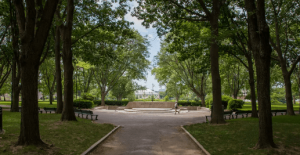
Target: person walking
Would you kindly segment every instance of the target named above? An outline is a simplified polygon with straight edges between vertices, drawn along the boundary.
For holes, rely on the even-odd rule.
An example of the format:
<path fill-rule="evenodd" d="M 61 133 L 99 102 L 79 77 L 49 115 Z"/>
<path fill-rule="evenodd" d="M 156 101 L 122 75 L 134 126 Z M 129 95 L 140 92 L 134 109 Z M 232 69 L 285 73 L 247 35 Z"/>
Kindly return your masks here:
<path fill-rule="evenodd" d="M 179 111 L 177 110 L 178 108 L 178 104 L 176 100 L 175 105 L 175 116 L 177 111 L 178 113 L 179 115 Z"/>

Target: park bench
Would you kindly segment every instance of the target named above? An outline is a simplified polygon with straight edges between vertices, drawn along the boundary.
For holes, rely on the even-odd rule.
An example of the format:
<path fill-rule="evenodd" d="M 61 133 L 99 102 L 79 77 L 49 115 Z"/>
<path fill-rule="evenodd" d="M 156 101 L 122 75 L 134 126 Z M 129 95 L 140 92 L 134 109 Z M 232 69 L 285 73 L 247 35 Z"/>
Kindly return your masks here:
<path fill-rule="evenodd" d="M 48 108 L 44 107 L 44 111 L 45 111 L 47 115 L 47 112 L 50 112 L 50 115 L 52 111 L 53 112 L 55 113 L 56 112 L 56 108 Z"/>
<path fill-rule="evenodd" d="M 235 114 L 237 120 L 238 115 L 242 115 L 242 118 L 244 118 L 244 114 L 247 118 L 248 116 L 248 114 L 252 114 L 252 111 L 236 111 Z"/>
<path fill-rule="evenodd" d="M 40 110 L 40 107 L 38 107 L 38 112 L 42 113 L 43 111 Z M 21 112 L 22 107 L 20 105 L 19 110 Z"/>
<path fill-rule="evenodd" d="M 74 108 L 74 113 L 79 115 L 78 116 L 79 118 L 81 116 L 79 116 L 81 114 L 81 110 L 79 109 Z"/>
<path fill-rule="evenodd" d="M 230 116 L 228 117 L 229 119 L 233 118 L 232 112 L 233 113 L 232 111 L 224 111 L 223 115 L 225 120 L 226 120 L 226 116 Z"/>
<path fill-rule="evenodd" d="M 223 115 L 225 120 L 226 120 L 226 116 L 229 116 L 229 119 L 231 119 L 231 116 L 233 118 L 232 112 L 233 113 L 232 111 L 224 111 Z M 211 115 L 209 116 L 205 116 L 206 120 L 205 118 L 207 124 L 208 120 L 208 117 L 211 117 Z"/>
<path fill-rule="evenodd" d="M 274 112 L 275 115 L 275 117 L 277 113 L 281 113 L 282 116 L 284 112 L 286 116 L 287 112 L 287 110 L 272 110 L 271 109 L 272 117 Z"/>
<path fill-rule="evenodd" d="M 96 116 L 95 120 L 99 120 L 97 119 L 98 115 L 94 115 L 93 112 L 94 111 L 86 110 L 80 110 L 82 115 L 82 119 L 83 118 L 83 114 L 87 115 L 86 116 L 86 119 L 88 119 L 88 115 L 92 116 L 91 117 L 91 120 L 93 120 L 93 116 Z"/>

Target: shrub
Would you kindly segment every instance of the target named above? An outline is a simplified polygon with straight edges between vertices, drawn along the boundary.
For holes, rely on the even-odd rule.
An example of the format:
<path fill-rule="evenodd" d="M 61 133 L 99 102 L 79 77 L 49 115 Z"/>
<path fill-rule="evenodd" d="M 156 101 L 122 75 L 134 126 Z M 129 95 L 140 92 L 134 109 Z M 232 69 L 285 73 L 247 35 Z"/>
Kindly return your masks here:
<path fill-rule="evenodd" d="M 127 96 L 129 102 L 130 101 L 134 101 L 136 98 L 134 93 L 130 94 Z"/>
<path fill-rule="evenodd" d="M 197 101 L 199 102 L 195 101 L 178 101 L 178 105 L 185 106 L 201 106 L 201 102 Z"/>
<path fill-rule="evenodd" d="M 237 108 L 242 108 L 244 104 L 244 101 L 243 100 L 235 99 L 231 99 L 228 103 L 227 109 L 232 110 L 237 110 Z"/>
<path fill-rule="evenodd" d="M 92 108 L 94 103 L 92 102 L 94 101 L 87 100 L 77 99 L 79 100 L 75 100 L 74 99 L 73 104 L 74 107 L 83 108 Z"/>
<path fill-rule="evenodd" d="M 164 98 L 164 101 L 169 101 L 169 96 L 167 94 Z"/>
<path fill-rule="evenodd" d="M 127 105 L 129 101 L 112 101 L 106 100 L 105 103 L 105 105 L 111 105 L 122 106 L 126 106 Z M 101 100 L 95 100 L 94 103 L 98 105 L 101 105 Z"/>
<path fill-rule="evenodd" d="M 94 96 L 89 93 L 83 93 L 81 97 L 83 100 L 88 100 L 93 101 L 95 97 L 96 96 Z"/>
<path fill-rule="evenodd" d="M 229 96 L 223 95 L 222 96 L 222 104 L 224 107 L 224 109 L 227 109 L 228 107 L 228 101 L 232 100 L 233 98 Z M 206 105 L 207 108 L 211 108 L 211 106 L 213 103 L 213 98 L 211 98 L 207 100 Z"/>

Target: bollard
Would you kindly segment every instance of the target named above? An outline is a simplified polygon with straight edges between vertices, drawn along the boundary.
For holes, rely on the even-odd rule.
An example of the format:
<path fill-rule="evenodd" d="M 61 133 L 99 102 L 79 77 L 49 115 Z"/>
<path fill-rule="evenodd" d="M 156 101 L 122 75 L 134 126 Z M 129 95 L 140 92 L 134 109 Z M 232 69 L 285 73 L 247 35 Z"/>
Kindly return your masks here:
<path fill-rule="evenodd" d="M 0 107 L 0 134 L 2 131 L 2 107 Z"/>

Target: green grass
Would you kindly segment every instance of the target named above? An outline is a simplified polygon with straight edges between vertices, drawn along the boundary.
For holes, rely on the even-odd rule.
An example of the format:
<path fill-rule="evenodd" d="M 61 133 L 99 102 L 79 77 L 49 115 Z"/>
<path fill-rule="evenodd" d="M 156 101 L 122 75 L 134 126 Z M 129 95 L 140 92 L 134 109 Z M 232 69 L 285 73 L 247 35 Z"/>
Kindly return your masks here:
<path fill-rule="evenodd" d="M 16 142 L 17 142 L 20 131 L 20 113 L 5 112 L 4 110 L 3 117 L 3 129 L 5 130 L 5 134 L 0 136 L 0 154 L 8 155 L 9 154 L 49 154 L 49 151 L 51 151 L 55 154 L 80 154 L 90 147 L 93 144 L 104 136 L 114 128 L 114 126 L 110 124 L 100 124 L 92 123 L 91 120 L 85 119 L 77 118 L 77 122 L 73 121 L 69 122 L 61 122 L 60 120 L 61 114 L 39 114 L 40 128 L 40 132 L 41 138 L 45 143 L 54 145 L 54 147 L 50 147 L 47 151 L 41 149 L 34 146 L 28 146 L 17 149 L 19 147 L 13 147 Z M 13 150 L 17 150 L 18 151 L 13 153 Z"/>
<path fill-rule="evenodd" d="M 273 121 L 273 133 L 274 141 L 279 147 L 279 149 L 271 149 L 259 150 L 253 149 L 258 140 L 258 131 L 259 133 L 258 118 L 247 118 L 241 119 L 227 120 L 227 125 L 214 125 L 202 123 L 203 124 L 196 124 L 190 125 L 185 127 L 199 142 L 209 152 L 213 155 L 217 155 L 221 154 L 224 155 L 241 154 L 245 155 L 252 154 L 295 154 L 299 153 L 300 149 L 299 145 L 300 143 L 300 115 L 290 116 L 285 115 L 281 116 L 272 117 Z"/>
<path fill-rule="evenodd" d="M 57 102 L 52 102 L 52 106 L 49 101 L 38 101 L 38 107 L 42 108 L 46 107 L 49 108 L 56 108 L 57 106 Z M 11 101 L 0 101 L 0 105 L 11 105 Z M 19 106 L 21 106 L 21 102 L 19 102 Z M 97 106 L 95 104 L 94 103 L 93 107 Z"/>
<path fill-rule="evenodd" d="M 271 108 L 273 110 L 283 110 L 287 109 L 287 108 L 286 104 L 282 104 L 278 105 L 279 104 L 273 105 L 272 103 Z M 251 112 L 252 108 L 252 107 L 250 103 L 245 103 L 243 107 L 244 108 L 237 109 L 240 110 L 245 110 L 243 111 L 250 110 Z M 295 111 L 299 111 L 299 104 L 294 104 L 293 107 Z M 257 107 L 258 109 L 258 104 Z"/>

